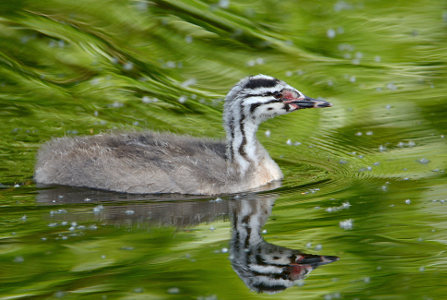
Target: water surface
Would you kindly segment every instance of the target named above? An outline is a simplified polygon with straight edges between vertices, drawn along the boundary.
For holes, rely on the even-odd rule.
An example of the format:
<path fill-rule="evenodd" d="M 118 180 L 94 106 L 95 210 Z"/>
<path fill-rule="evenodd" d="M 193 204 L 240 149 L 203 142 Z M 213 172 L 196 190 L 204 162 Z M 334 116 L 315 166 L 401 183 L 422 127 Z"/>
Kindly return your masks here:
<path fill-rule="evenodd" d="M 446 234 L 447 194 L 447 64 L 447 6 L 441 1 L 333 1 L 315 2 L 293 1 L 85 1 L 21 1 L 0 3 L 0 298 L 13 299 L 260 299 L 444 299 L 447 292 Z M 272 191 L 217 197 L 135 196 L 63 187 L 52 189 L 36 187 L 32 179 L 35 157 L 39 145 L 53 137 L 95 134 L 110 130 L 153 130 L 219 138 L 225 137 L 221 122 L 222 100 L 229 88 L 245 75 L 262 73 L 276 76 L 310 96 L 324 98 L 335 104 L 331 109 L 305 110 L 270 120 L 262 125 L 257 135 L 286 175 L 281 187 Z M 275 205 L 261 233 L 266 242 L 311 254 L 339 256 L 340 260 L 313 270 L 307 279 L 276 295 L 253 293 L 236 274 L 231 265 L 230 243 L 232 226 L 229 207 L 248 197 L 254 201 L 273 199 Z"/>

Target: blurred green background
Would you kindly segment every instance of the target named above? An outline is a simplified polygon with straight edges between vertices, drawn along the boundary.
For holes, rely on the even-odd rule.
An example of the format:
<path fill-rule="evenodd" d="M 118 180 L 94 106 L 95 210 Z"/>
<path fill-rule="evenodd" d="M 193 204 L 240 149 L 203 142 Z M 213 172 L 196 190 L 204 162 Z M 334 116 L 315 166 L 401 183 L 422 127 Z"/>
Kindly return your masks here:
<path fill-rule="evenodd" d="M 199 1 L 63 0 L 27 1 L 17 0 L 0 2 L 0 298 L 5 299 L 33 298 L 94 299 L 283 299 L 444 299 L 447 294 L 446 218 L 447 182 L 447 2 L 432 0 L 400 1 L 227 1 Z M 151 206 L 160 199 L 133 199 L 130 204 L 118 195 L 88 203 L 78 194 L 81 203 L 39 201 L 40 191 L 31 180 L 38 146 L 52 137 L 95 134 L 109 130 L 153 130 L 219 138 L 224 138 L 221 115 L 225 93 L 242 77 L 257 73 L 269 74 L 283 80 L 311 97 L 322 97 L 335 104 L 331 109 L 302 111 L 270 120 L 261 126 L 258 137 L 281 167 L 285 175 L 283 186 L 274 192 L 277 198 L 272 217 L 266 226 L 266 240 L 283 246 L 340 257 L 340 261 L 316 270 L 302 287 L 294 287 L 274 296 L 253 294 L 232 271 L 224 249 L 228 244 L 231 226 L 226 217 L 177 227 L 172 222 L 155 224 L 128 219 L 130 215 L 113 219 L 93 213 L 98 204 L 127 211 L 128 207 Z M 352 220 L 352 229 L 339 225 L 346 220 Z"/>

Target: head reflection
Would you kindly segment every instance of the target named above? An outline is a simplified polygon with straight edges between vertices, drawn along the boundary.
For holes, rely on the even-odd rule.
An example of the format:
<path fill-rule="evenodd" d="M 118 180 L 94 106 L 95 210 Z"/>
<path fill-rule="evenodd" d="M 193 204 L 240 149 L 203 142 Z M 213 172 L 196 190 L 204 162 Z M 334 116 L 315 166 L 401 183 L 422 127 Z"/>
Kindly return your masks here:
<path fill-rule="evenodd" d="M 232 267 L 248 288 L 256 292 L 275 293 L 279 292 L 298 283 L 317 267 L 338 260 L 336 256 L 324 256 L 308 254 L 295 250 L 266 242 L 262 237 L 261 232 L 262 228 L 270 216 L 276 196 L 255 194 L 239 195 L 230 200 L 213 200 L 192 198 L 188 199 L 183 195 L 133 195 L 78 188 L 64 187 L 60 187 L 53 189 L 42 189 L 37 196 L 37 202 L 47 205 L 82 203 L 87 199 L 92 203 L 104 204 L 103 209 L 96 217 L 105 223 L 120 225 L 140 225 L 145 224 L 182 227 L 193 226 L 201 223 L 214 221 L 229 216 L 232 224 L 232 233 L 230 243 L 230 259 Z M 79 218 L 79 215 L 65 216 L 65 218 Z"/>
<path fill-rule="evenodd" d="M 261 235 L 261 230 L 270 215 L 275 199 L 272 195 L 264 196 L 256 195 L 252 195 L 242 199 L 234 200 L 229 202 L 230 210 L 229 209 L 232 226 L 232 233 L 230 253 L 230 258 L 233 269 L 250 289 L 257 292 L 276 293 L 294 285 L 298 281 L 305 278 L 311 271 L 321 265 L 328 264 L 339 259 L 335 256 L 323 256 L 307 254 L 300 251 L 287 248 L 265 242 Z"/>

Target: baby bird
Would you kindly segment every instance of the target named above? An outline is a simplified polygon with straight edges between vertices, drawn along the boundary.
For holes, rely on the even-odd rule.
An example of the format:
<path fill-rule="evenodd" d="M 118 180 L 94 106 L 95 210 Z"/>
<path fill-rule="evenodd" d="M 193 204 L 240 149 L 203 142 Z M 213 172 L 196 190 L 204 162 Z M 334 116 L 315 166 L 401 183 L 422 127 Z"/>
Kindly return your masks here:
<path fill-rule="evenodd" d="M 43 184 L 54 184 L 93 188 L 128 193 L 174 193 L 204 195 L 214 195 L 247 191 L 283 179 L 283 173 L 256 138 L 256 132 L 260 123 L 276 116 L 307 108 L 328 107 L 332 105 L 328 102 L 309 98 L 284 82 L 270 76 L 257 75 L 247 77 L 241 80 L 230 90 L 225 99 L 223 118 L 226 135 L 226 141 L 180 136 L 166 133 L 142 132 L 101 134 L 92 136 L 56 138 L 43 145 L 39 151 L 35 172 L 35 182 Z"/>

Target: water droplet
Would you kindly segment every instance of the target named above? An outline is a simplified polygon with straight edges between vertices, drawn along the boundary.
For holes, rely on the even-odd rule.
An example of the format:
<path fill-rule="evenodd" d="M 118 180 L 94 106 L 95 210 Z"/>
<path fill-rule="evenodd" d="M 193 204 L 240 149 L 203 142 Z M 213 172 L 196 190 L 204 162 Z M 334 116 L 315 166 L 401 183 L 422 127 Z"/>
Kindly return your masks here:
<path fill-rule="evenodd" d="M 104 209 L 103 205 L 99 205 L 93 208 L 93 212 L 94 214 L 98 214 Z"/>
<path fill-rule="evenodd" d="M 126 216 L 127 215 L 131 215 L 135 214 L 135 211 L 130 209 L 129 209 L 125 211 Z"/>
<path fill-rule="evenodd" d="M 326 35 L 327 33 L 327 37 L 331 39 L 335 37 L 336 35 L 336 33 L 334 29 L 330 28 L 329 30 L 328 28 Z"/>
<path fill-rule="evenodd" d="M 167 291 L 168 294 L 178 294 L 180 292 L 179 288 L 175 287 L 171 287 L 173 288 L 169 288 Z"/>
<path fill-rule="evenodd" d="M 16 256 L 13 261 L 16 263 L 22 263 L 24 262 L 24 258 L 21 256 Z"/>
<path fill-rule="evenodd" d="M 353 220 L 351 219 L 346 219 L 348 220 L 341 221 L 339 222 L 339 226 L 343 229 L 347 230 L 351 230 L 353 227 Z"/>
<path fill-rule="evenodd" d="M 388 89 L 393 91 L 397 90 L 397 87 L 394 83 L 390 82 L 392 83 L 388 83 L 387 86 Z"/>
<path fill-rule="evenodd" d="M 183 103 L 185 103 L 187 100 L 187 96 L 181 96 L 178 98 L 178 102 Z"/>
<path fill-rule="evenodd" d="M 127 62 L 123 65 L 123 69 L 127 71 L 129 71 L 133 69 L 134 68 L 134 64 L 131 62 Z"/>
<path fill-rule="evenodd" d="M 190 87 L 188 86 L 193 85 L 197 83 L 197 80 L 195 78 L 191 78 L 185 81 L 180 85 L 183 87 Z"/>
<path fill-rule="evenodd" d="M 292 145 L 292 143 L 291 139 L 288 139 L 286 142 L 287 145 Z"/>
<path fill-rule="evenodd" d="M 219 0 L 218 6 L 222 8 L 228 8 L 230 4 L 230 1 L 228 0 Z"/>
<path fill-rule="evenodd" d="M 405 202 L 405 204 L 409 205 L 410 203 L 411 205 L 411 200 L 410 199 L 406 199 Z"/>
<path fill-rule="evenodd" d="M 425 158 L 422 158 L 416 161 L 422 164 L 426 164 L 430 163 L 430 160 L 429 160 Z"/>

